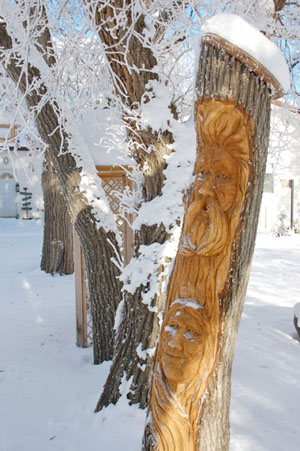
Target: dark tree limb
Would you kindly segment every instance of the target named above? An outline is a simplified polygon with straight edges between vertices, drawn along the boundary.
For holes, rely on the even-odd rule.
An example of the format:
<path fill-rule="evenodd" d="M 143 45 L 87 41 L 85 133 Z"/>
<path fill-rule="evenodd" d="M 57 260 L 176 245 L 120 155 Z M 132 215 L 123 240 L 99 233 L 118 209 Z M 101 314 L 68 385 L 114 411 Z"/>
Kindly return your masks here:
<path fill-rule="evenodd" d="M 0 59 L 7 73 L 25 97 L 27 105 L 34 118 L 36 126 L 43 141 L 48 145 L 47 154 L 59 179 L 66 204 L 71 218 L 82 244 L 87 270 L 93 321 L 93 336 L 94 362 L 97 364 L 112 358 L 114 342 L 114 316 L 121 297 L 121 283 L 118 278 L 120 273 L 119 268 L 111 261 L 112 257 L 119 261 L 120 255 L 116 238 L 114 232 L 106 232 L 99 224 L 85 198 L 79 189 L 81 168 L 78 167 L 74 158 L 68 151 L 68 136 L 60 126 L 60 115 L 58 105 L 48 100 L 42 101 L 48 93 L 47 88 L 42 82 L 39 71 L 35 66 L 29 64 L 26 68 L 26 76 L 22 66 L 24 63 L 21 58 L 12 53 L 8 62 L 3 61 L 4 55 L 0 53 Z M 12 50 L 13 46 L 11 37 L 7 33 L 5 22 L 0 22 L 0 42 L 3 50 Z M 38 80 L 38 88 L 33 87 Z"/>

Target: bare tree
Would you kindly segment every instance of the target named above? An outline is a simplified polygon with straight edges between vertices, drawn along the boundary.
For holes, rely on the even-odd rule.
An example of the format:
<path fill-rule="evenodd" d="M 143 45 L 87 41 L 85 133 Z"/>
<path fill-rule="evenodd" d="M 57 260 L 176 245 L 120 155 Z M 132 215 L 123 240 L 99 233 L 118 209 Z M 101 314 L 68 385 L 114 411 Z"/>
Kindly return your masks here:
<path fill-rule="evenodd" d="M 1 42 L 2 48 L 10 52 L 6 55 L 2 55 L 2 63 L 7 73 L 16 84 L 19 90 L 23 94 L 27 104 L 34 116 L 36 127 L 42 139 L 48 146 L 47 151 L 48 157 L 59 179 L 66 204 L 73 223 L 80 237 L 85 257 L 89 282 L 93 319 L 94 362 L 99 363 L 112 357 L 114 340 L 114 315 L 120 299 L 120 283 L 118 279 L 119 269 L 111 260 L 113 256 L 117 262 L 120 258 L 118 244 L 114 232 L 110 231 L 106 232 L 92 213 L 92 207 L 88 203 L 86 197 L 79 190 L 80 176 L 81 170 L 68 149 L 68 133 L 60 127 L 61 118 L 58 104 L 51 100 L 47 99 L 48 90 L 41 78 L 41 73 L 39 69 L 23 59 L 21 55 L 12 49 L 14 42 L 7 31 L 5 22 L 3 18 L 0 26 Z M 41 28 L 38 21 L 39 29 L 37 42 L 50 36 L 45 25 Z M 44 20 L 44 7 L 40 11 L 41 16 Z"/>
<path fill-rule="evenodd" d="M 61 193 L 61 187 L 57 177 L 52 168 L 51 162 L 46 158 L 44 164 L 42 175 L 42 187 L 44 198 L 44 223 L 43 244 L 41 264 L 41 269 L 48 273 L 53 274 L 58 273 L 62 275 L 72 274 L 74 272 L 73 251 L 73 228 L 68 211 L 65 204 L 64 199 Z"/>

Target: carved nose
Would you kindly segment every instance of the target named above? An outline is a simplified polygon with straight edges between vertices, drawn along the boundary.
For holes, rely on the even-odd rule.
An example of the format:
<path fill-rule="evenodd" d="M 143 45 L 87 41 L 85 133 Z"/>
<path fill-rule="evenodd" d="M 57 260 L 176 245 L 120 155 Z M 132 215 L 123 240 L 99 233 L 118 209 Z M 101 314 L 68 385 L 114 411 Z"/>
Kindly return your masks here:
<path fill-rule="evenodd" d="M 199 193 L 205 196 L 208 196 L 215 197 L 215 181 L 213 176 L 211 175 L 213 174 L 207 174 L 200 187 L 199 188 Z"/>
<path fill-rule="evenodd" d="M 177 329 L 175 334 L 174 334 L 169 342 L 169 345 L 172 349 L 180 351 L 183 349 L 182 337 L 181 335 L 183 334 L 180 334 L 178 329 Z"/>

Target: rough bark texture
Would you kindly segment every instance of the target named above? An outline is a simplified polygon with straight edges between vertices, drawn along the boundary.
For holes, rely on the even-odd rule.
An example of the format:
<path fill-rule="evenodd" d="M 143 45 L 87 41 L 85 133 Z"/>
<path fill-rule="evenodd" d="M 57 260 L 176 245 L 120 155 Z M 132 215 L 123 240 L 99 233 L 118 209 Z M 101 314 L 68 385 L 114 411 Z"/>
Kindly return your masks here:
<path fill-rule="evenodd" d="M 294 325 L 300 339 L 300 328 L 298 324 L 298 317 L 294 315 L 294 317 L 293 321 Z"/>
<path fill-rule="evenodd" d="M 147 407 L 151 374 L 153 363 L 153 355 L 144 360 L 136 352 L 139 345 L 142 351 L 154 347 L 156 343 L 159 331 L 157 314 L 163 310 L 166 294 L 159 291 L 156 296 L 152 299 L 151 306 L 156 312 L 150 312 L 148 306 L 142 303 L 142 295 L 149 290 L 148 284 L 139 286 L 134 294 L 124 292 L 124 306 L 122 314 L 122 321 L 117 334 L 115 351 L 112 365 L 100 399 L 96 407 L 96 412 L 111 403 L 115 404 L 120 396 L 119 387 L 124 374 L 127 380 L 132 379 L 130 390 L 127 396 L 132 404 L 138 403 L 142 409 Z M 156 196 L 161 194 L 164 178 L 162 171 L 165 167 L 165 161 L 162 156 L 170 152 L 166 145 L 171 142 L 172 136 L 168 133 L 158 141 L 150 130 L 143 132 L 143 143 L 151 142 L 155 149 L 148 161 L 148 169 L 149 175 L 144 176 L 143 195 L 145 201 L 150 201 Z M 134 246 L 134 256 L 138 256 L 140 245 L 148 246 L 154 243 L 162 244 L 170 237 L 161 223 L 160 225 L 144 225 L 135 233 Z M 159 274 L 153 274 L 148 277 L 159 277 Z M 161 268 L 162 273 L 164 268 Z"/>
<path fill-rule="evenodd" d="M 265 83 L 245 66 L 234 58 L 228 55 L 221 49 L 209 44 L 203 44 L 200 59 L 199 69 L 197 74 L 196 93 L 197 102 L 201 102 L 211 99 L 237 103 L 253 120 L 254 125 L 253 138 L 253 155 L 250 156 L 249 163 L 252 172 L 240 221 L 240 226 L 232 248 L 230 269 L 227 277 L 226 288 L 222 294 L 222 308 L 220 309 L 218 347 L 214 364 L 214 368 L 209 377 L 206 386 L 206 391 L 200 413 L 199 425 L 195 449 L 203 451 L 225 451 L 229 449 L 229 416 L 231 371 L 235 342 L 243 306 L 254 248 L 257 225 L 262 192 L 268 145 L 270 114 L 270 92 Z M 144 450 L 158 449 L 151 425 L 151 417 L 144 438 Z M 183 446 L 182 450 L 187 449 Z"/>
<path fill-rule="evenodd" d="M 132 105 L 140 103 L 142 95 L 144 94 L 146 85 L 149 80 L 158 78 L 156 73 L 152 71 L 156 64 L 156 60 L 151 49 L 143 47 L 142 40 L 137 37 L 142 35 L 145 28 L 144 15 L 134 18 L 132 15 L 131 2 L 127 0 L 115 0 L 108 2 L 98 1 L 98 8 L 95 13 L 95 18 L 96 24 L 99 28 L 99 35 L 104 47 L 109 64 L 115 88 L 117 93 L 121 98 L 124 104 Z M 126 10 L 119 25 L 116 18 L 118 14 L 122 13 Z M 126 26 L 123 22 L 126 16 Z"/>
<path fill-rule="evenodd" d="M 276 12 L 279 11 L 281 11 L 284 7 L 287 1 L 288 0 L 273 0 L 274 6 Z"/>
<path fill-rule="evenodd" d="M 111 403 L 115 404 L 120 397 L 119 387 L 124 374 L 127 380 L 132 379 L 130 390 L 127 396 L 132 404 L 138 403 L 142 409 L 147 407 L 150 382 L 150 375 L 153 363 L 153 357 L 149 356 L 144 360 L 138 356 L 137 349 L 140 344 L 142 351 L 151 348 L 155 346 L 159 330 L 157 313 L 150 312 L 148 306 L 141 302 L 142 292 L 147 292 L 147 286 L 141 286 L 133 294 L 125 292 L 124 297 L 124 301 L 123 318 L 118 333 L 116 341 L 116 351 L 109 375 L 105 384 L 103 392 L 97 405 L 96 411 L 100 410 Z M 167 239 L 167 235 L 163 227 L 152 226 L 152 232 L 148 226 L 143 226 L 136 237 L 141 243 L 150 245 L 155 242 L 162 244 Z M 152 306 L 157 308 L 159 312 L 163 309 L 165 299 L 163 293 L 159 293 L 152 301 Z"/>
<path fill-rule="evenodd" d="M 61 193 L 61 189 L 60 184 L 56 175 L 52 169 L 51 162 L 45 162 L 45 166 L 42 175 L 42 187 L 44 198 L 44 205 L 45 215 L 44 222 L 43 245 L 41 265 L 41 269 L 48 273 L 53 274 L 58 273 L 62 275 L 72 274 L 74 272 L 73 249 L 73 229 L 68 210 L 66 207 L 64 199 Z"/>
<path fill-rule="evenodd" d="M 146 85 L 151 80 L 157 80 L 158 76 L 154 69 L 156 64 L 156 60 L 151 49 L 142 45 L 142 37 L 145 26 L 145 17 L 141 15 L 133 21 L 131 6 L 131 2 L 116 0 L 109 3 L 99 1 L 99 8 L 95 14 L 95 19 L 110 68 L 115 91 L 121 100 L 127 113 L 138 105 L 146 91 Z M 153 357 L 148 356 L 146 361 L 139 357 L 137 351 L 139 345 L 142 350 L 154 347 L 156 342 L 158 331 L 157 313 L 151 313 L 146 305 L 141 302 L 143 293 L 148 291 L 148 286 L 141 285 L 133 294 L 124 292 L 124 302 L 123 317 L 118 333 L 113 363 L 102 394 L 96 408 L 96 412 L 111 403 L 116 403 L 120 396 L 119 387 L 124 374 L 127 380 L 132 379 L 132 383 L 128 397 L 131 403 L 138 403 L 143 408 L 147 406 L 150 374 L 153 362 Z M 164 183 L 163 171 L 166 167 L 165 156 L 170 153 L 168 145 L 174 141 L 170 132 L 164 130 L 159 134 L 149 129 L 141 130 L 137 128 L 134 119 L 124 119 L 127 125 L 128 138 L 132 143 L 133 151 L 132 155 L 143 172 L 144 180 L 142 191 L 144 201 L 148 202 L 160 194 Z M 169 237 L 161 223 L 153 226 L 144 225 L 135 234 L 134 255 L 138 257 L 140 245 L 150 245 L 156 242 L 161 244 Z M 118 28 L 114 15 L 125 9 L 123 4 L 127 4 L 126 21 L 126 26 Z M 152 307 L 156 307 L 159 313 L 163 307 L 164 295 L 159 292 L 152 301 Z"/>
<path fill-rule="evenodd" d="M 143 196 L 145 201 L 149 201 L 161 193 L 164 178 L 162 172 L 166 166 L 164 156 L 170 152 L 166 146 L 171 143 L 173 139 L 170 133 L 162 130 L 161 136 L 149 129 L 140 130 L 136 126 L 135 120 L 130 118 L 130 109 L 134 110 L 141 103 L 143 96 L 147 90 L 146 86 L 150 80 L 158 80 L 158 75 L 155 70 L 157 62 L 151 49 L 142 45 L 143 34 L 146 27 L 144 14 L 134 18 L 132 14 L 131 1 L 115 0 L 110 3 L 98 1 L 98 8 L 95 12 L 95 22 L 104 48 L 116 94 L 121 100 L 125 109 L 127 118 L 123 120 L 127 126 L 128 139 L 133 140 L 133 157 L 144 173 L 144 179 Z M 126 25 L 118 25 L 116 16 L 126 9 Z M 154 149 L 149 153 L 150 148 Z"/>
<path fill-rule="evenodd" d="M 111 359 L 113 354 L 114 334 L 113 326 L 116 307 L 120 300 L 121 284 L 117 277 L 120 270 L 112 263 L 111 259 L 113 255 L 117 261 L 119 257 L 118 245 L 114 233 L 105 231 L 97 222 L 85 198 L 79 190 L 80 172 L 73 157 L 68 151 L 67 136 L 60 131 L 59 108 L 48 101 L 42 102 L 43 97 L 47 92 L 46 86 L 38 83 L 38 88 L 34 89 L 28 94 L 27 87 L 40 79 L 40 74 L 37 68 L 29 64 L 27 68 L 27 80 L 21 70 L 18 60 L 12 57 L 5 67 L 6 72 L 16 84 L 21 92 L 25 94 L 28 107 L 34 117 L 35 123 L 41 137 L 48 146 L 47 154 L 59 179 L 65 201 L 72 221 L 79 236 L 82 245 L 87 269 L 90 297 L 93 319 L 93 338 L 94 360 L 95 364 Z M 12 42 L 10 37 L 7 33 L 5 24 L 3 21 L 0 25 L 0 43 L 6 49 L 12 48 Z M 61 153 L 62 148 L 65 152 Z"/>

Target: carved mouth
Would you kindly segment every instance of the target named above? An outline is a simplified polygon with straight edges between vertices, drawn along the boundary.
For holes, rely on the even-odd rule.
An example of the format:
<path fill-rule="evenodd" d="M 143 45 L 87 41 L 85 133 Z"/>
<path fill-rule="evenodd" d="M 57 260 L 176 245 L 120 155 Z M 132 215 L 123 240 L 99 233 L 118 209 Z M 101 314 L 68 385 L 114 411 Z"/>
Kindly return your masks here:
<path fill-rule="evenodd" d="M 175 352 L 169 350 L 165 352 L 165 358 L 167 358 L 169 360 L 174 360 L 179 361 L 177 360 L 182 360 L 183 358 L 181 353 L 179 354 L 178 354 Z"/>
<path fill-rule="evenodd" d="M 201 216 L 207 220 L 209 216 L 209 213 L 207 208 L 203 209 L 201 212 Z"/>

